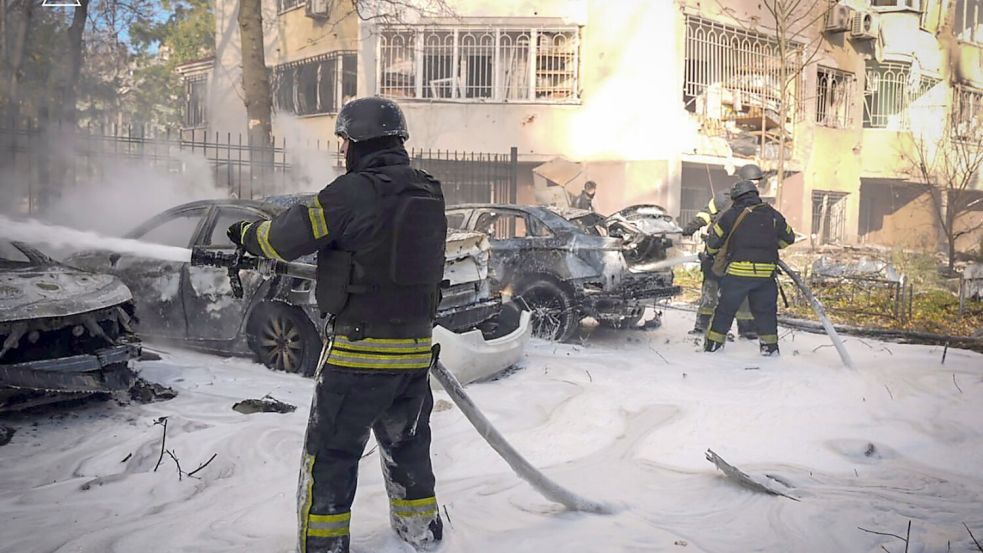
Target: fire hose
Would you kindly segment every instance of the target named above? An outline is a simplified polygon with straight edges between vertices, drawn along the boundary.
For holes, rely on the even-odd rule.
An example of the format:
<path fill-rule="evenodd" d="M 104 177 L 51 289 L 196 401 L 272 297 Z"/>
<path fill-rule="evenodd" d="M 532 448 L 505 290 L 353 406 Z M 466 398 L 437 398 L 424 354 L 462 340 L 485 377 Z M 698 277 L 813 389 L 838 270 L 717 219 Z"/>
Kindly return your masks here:
<path fill-rule="evenodd" d="M 570 510 L 610 515 L 616 509 L 611 505 L 586 499 L 554 482 L 533 466 L 511 445 L 481 412 L 468 395 L 454 375 L 438 360 L 439 348 L 438 344 L 430 371 L 480 435 L 508 464 L 519 477 L 526 481 L 547 499 L 563 505 Z M 303 263 L 281 261 L 244 255 L 242 248 L 232 254 L 196 247 L 192 251 L 191 264 L 197 266 L 208 266 L 228 269 L 229 280 L 235 297 L 242 298 L 243 293 L 239 272 L 243 270 L 253 270 L 266 275 L 283 275 L 308 280 L 316 280 L 316 266 Z M 331 341 L 326 337 L 320 358 L 319 371 L 325 362 Z"/>

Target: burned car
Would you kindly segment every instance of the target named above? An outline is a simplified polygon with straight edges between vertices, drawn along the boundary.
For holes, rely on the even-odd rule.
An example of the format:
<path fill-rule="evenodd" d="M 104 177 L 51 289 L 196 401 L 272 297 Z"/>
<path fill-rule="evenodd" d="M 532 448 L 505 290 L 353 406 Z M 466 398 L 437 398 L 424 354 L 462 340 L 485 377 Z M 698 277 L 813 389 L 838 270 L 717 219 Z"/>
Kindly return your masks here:
<path fill-rule="evenodd" d="M 500 204 L 464 204 L 447 209 L 449 226 L 488 233 L 492 246 L 492 276 L 496 283 L 532 312 L 534 336 L 565 341 L 576 333 L 582 319 L 589 316 L 603 324 L 622 328 L 637 324 L 644 315 L 645 307 L 680 292 L 674 284 L 672 271 L 656 265 L 667 257 L 672 241 L 667 235 L 680 232 L 679 227 L 658 206 L 640 206 L 606 217 L 588 211 L 568 208 L 524 206 Z"/>
<path fill-rule="evenodd" d="M 106 274 L 85 273 L 56 262 L 38 250 L 26 244 L 0 240 L 0 411 L 14 410 L 86 395 L 127 390 L 135 379 L 128 362 L 140 355 L 140 345 L 133 332 L 134 307 L 130 290 L 116 277 Z"/>
<path fill-rule="evenodd" d="M 77 267 L 114 273 L 130 286 L 137 301 L 140 334 L 157 341 L 174 342 L 212 353 L 254 355 L 268 368 L 312 375 L 322 346 L 318 327 L 323 323 L 317 308 L 311 280 L 244 270 L 240 275 L 244 299 L 234 297 L 227 269 L 165 261 L 98 251 L 75 253 L 65 261 Z M 502 304 L 499 296 L 493 295 L 486 278 L 488 244 L 482 234 L 457 232 L 448 234 L 443 300 L 439 306 L 437 324 L 457 333 L 481 327 L 499 342 L 494 355 L 501 360 L 517 360 L 527 337 L 529 327 L 504 330 L 494 328 Z M 188 203 L 165 211 L 128 233 L 127 238 L 202 251 L 234 252 L 235 247 L 225 234 L 229 225 L 240 220 L 269 219 L 309 196 L 295 195 L 270 198 L 266 201 L 238 200 L 211 200 Z M 297 261 L 315 263 L 312 256 Z"/>

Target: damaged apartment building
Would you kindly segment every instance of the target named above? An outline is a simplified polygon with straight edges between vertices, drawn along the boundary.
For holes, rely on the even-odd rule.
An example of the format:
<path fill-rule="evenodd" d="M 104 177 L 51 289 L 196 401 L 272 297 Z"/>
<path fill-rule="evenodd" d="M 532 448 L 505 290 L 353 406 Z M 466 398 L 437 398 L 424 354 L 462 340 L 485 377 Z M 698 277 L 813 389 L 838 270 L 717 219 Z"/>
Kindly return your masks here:
<path fill-rule="evenodd" d="M 600 0 L 449 0 L 450 14 L 407 13 L 399 22 L 356 12 L 351 0 L 264 0 L 265 55 L 274 88 L 274 135 L 332 142 L 335 114 L 344 102 L 356 96 L 381 95 L 397 99 L 407 115 L 413 148 L 513 155 L 519 202 L 563 202 L 589 179 L 599 184 L 595 207 L 606 214 L 631 204 L 656 203 L 686 221 L 717 191 L 730 186 L 734 167 L 754 161 L 773 174 L 763 194 L 778 203 L 796 229 L 812 236 L 812 243 L 868 243 L 894 247 L 936 248 L 942 240 L 933 214 L 937 201 L 903 152 L 910 145 L 913 122 L 952 120 L 967 140 L 979 142 L 983 125 L 983 0 L 847 0 L 820 3 L 784 26 L 805 29 L 791 38 L 781 34 L 765 3 L 757 0 L 623 0 L 614 4 Z M 245 131 L 236 0 L 217 0 L 216 57 L 182 68 L 188 91 L 188 126 L 224 133 Z M 958 224 L 969 229 L 983 220 L 982 200 Z M 978 231 L 961 237 L 961 249 L 979 249 Z M 559 160 L 563 171 L 536 171 L 545 163 Z M 974 193 L 983 196 L 977 174 Z"/>

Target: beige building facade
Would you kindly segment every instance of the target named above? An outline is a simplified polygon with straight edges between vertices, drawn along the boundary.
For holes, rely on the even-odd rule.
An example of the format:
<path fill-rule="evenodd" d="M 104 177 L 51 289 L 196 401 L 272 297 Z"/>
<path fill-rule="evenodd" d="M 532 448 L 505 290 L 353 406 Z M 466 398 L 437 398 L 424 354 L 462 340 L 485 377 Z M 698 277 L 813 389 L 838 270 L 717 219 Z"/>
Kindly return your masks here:
<path fill-rule="evenodd" d="M 449 2 L 455 13 L 409 16 L 396 23 L 359 18 L 349 0 L 265 0 L 264 5 L 266 56 L 274 86 L 274 133 L 292 142 L 333 141 L 334 115 L 348 98 L 378 94 L 398 100 L 407 115 L 412 135 L 408 145 L 420 149 L 507 153 L 513 146 L 518 153 L 520 201 L 535 201 L 532 168 L 557 156 L 580 164 L 581 173 L 567 185 L 574 195 L 588 178 L 600 183 L 595 207 L 608 213 L 634 203 L 658 203 L 685 220 L 715 192 L 730 186 L 734 167 L 753 161 L 774 172 L 782 164 L 786 178 L 780 187 L 774 178 L 767 188 L 799 232 L 812 235 L 813 243 L 837 242 L 935 248 L 940 240 L 933 213 L 936 203 L 904 154 L 917 136 L 925 136 L 948 117 L 959 118 L 968 137 L 981 135 L 983 112 L 983 0 L 845 0 L 822 5 L 817 13 L 798 14 L 803 32 L 780 42 L 772 17 L 758 0 L 512 0 L 466 0 Z M 217 0 L 216 58 L 208 76 L 207 129 L 233 133 L 245 130 L 236 0 Z M 786 91 L 780 88 L 784 67 L 798 68 L 779 46 L 792 46 L 808 61 Z M 980 234 L 962 237 L 961 246 L 972 250 Z M 960 224 L 974 226 L 974 213 Z"/>

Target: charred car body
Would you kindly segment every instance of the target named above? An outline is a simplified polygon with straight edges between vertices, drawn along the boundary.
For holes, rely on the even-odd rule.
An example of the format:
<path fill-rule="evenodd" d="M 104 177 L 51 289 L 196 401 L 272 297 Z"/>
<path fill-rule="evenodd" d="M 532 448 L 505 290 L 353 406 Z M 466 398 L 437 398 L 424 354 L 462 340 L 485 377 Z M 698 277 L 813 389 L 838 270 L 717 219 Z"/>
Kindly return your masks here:
<path fill-rule="evenodd" d="M 105 274 L 85 273 L 58 263 L 34 248 L 22 243 L 0 241 L 0 411 L 19 409 L 82 395 L 127 390 L 135 379 L 128 362 L 140 354 L 139 342 L 133 332 L 134 307 L 130 290 L 116 277 Z"/>
<path fill-rule="evenodd" d="M 466 204 L 450 207 L 447 211 L 449 225 L 490 235 L 492 251 L 492 278 L 502 290 L 511 292 L 514 298 L 533 312 L 533 335 L 550 339 L 565 340 L 573 336 L 582 318 L 589 316 L 606 325 L 624 327 L 636 324 L 643 318 L 645 307 L 679 292 L 679 288 L 674 286 L 672 270 L 657 267 L 656 263 L 665 260 L 673 241 L 666 236 L 682 231 L 658 206 L 636 206 L 606 218 L 590 211 L 567 208 L 524 206 L 501 204 Z"/>
<path fill-rule="evenodd" d="M 321 323 L 311 280 L 249 271 L 240 272 L 244 299 L 234 297 L 227 269 L 162 261 L 95 251 L 77 253 L 65 260 L 68 264 L 90 270 L 112 272 L 130 286 L 137 301 L 140 334 L 158 341 L 175 342 L 205 351 L 227 354 L 255 354 L 259 361 L 273 369 L 312 375 L 322 344 L 318 328 Z M 133 230 L 127 237 L 165 245 L 231 253 L 236 249 L 226 235 L 226 228 L 237 220 L 270 219 L 291 205 L 306 200 L 306 195 L 272 197 L 266 201 L 236 200 L 211 200 L 188 203 L 165 211 Z M 469 330 L 480 326 L 491 333 L 501 306 L 499 296 L 493 296 L 486 278 L 488 249 L 487 239 L 479 233 L 456 232 L 448 235 L 443 298 L 438 313 L 438 324 L 453 331 Z M 516 336 L 515 349 L 525 343 Z M 315 263 L 312 256 L 297 261 Z"/>

